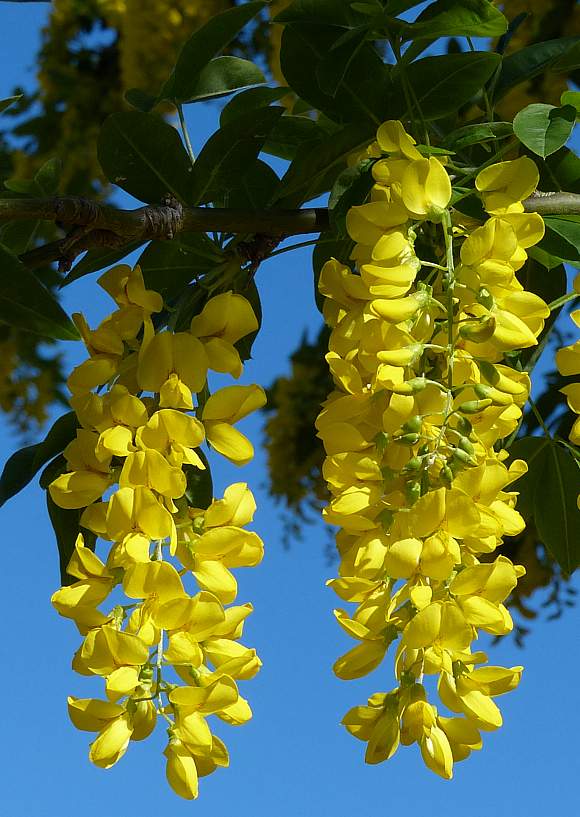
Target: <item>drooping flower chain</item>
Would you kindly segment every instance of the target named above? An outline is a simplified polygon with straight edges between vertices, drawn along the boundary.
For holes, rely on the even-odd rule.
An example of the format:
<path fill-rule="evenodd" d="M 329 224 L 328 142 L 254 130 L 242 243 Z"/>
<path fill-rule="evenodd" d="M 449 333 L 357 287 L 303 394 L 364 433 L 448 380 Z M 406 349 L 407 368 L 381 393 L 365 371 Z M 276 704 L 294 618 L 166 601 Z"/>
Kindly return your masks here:
<path fill-rule="evenodd" d="M 69 376 L 70 401 L 81 427 L 64 452 L 68 469 L 49 485 L 51 498 L 61 508 L 82 509 L 81 526 L 112 545 L 104 562 L 79 537 L 67 571 L 77 581 L 57 591 L 51 600 L 60 614 L 74 620 L 84 639 L 72 662 L 78 673 L 104 677 L 106 700 L 69 697 L 69 714 L 76 728 L 99 733 L 90 748 L 90 760 L 107 769 L 122 757 L 131 741 L 147 738 L 160 715 L 167 722 L 169 741 L 165 750 L 167 779 L 177 794 L 190 800 L 198 795 L 198 779 L 229 763 L 227 748 L 207 725 L 208 714 L 237 726 L 253 715 L 235 682 L 252 678 L 262 665 L 255 651 L 239 643 L 244 621 L 252 610 L 251 604 L 233 605 L 238 588 L 230 568 L 258 565 L 264 548 L 258 535 L 243 528 L 252 521 L 256 503 L 245 483 L 233 484 L 206 509 L 192 507 L 186 496 L 187 474 L 206 467 L 196 450 L 206 439 L 215 450 L 239 466 L 253 458 L 252 444 L 233 424 L 264 404 L 266 395 L 259 386 L 230 385 L 207 396 L 207 369 L 239 377 L 243 368 L 235 343 L 259 327 L 251 305 L 244 297 L 230 292 L 212 297 L 187 332 L 154 331 L 151 315 L 162 310 L 162 296 L 145 288 L 140 268 L 117 266 L 98 280 L 119 306 L 96 330 L 90 330 L 82 315 L 74 316 L 90 356 Z M 183 583 L 194 576 L 200 591 L 190 596 Z"/>
<path fill-rule="evenodd" d="M 558 370 L 563 376 L 580 376 L 580 338 L 577 338 L 573 343 L 558 350 L 556 354 L 556 362 Z M 580 380 L 564 386 L 560 391 L 565 395 L 570 410 L 580 416 Z M 575 421 L 569 436 L 570 441 L 575 445 L 580 445 L 580 417 Z M 580 310 L 576 309 L 570 313 L 570 317 L 577 328 L 580 328 Z M 580 275 L 576 275 L 573 285 L 574 293 L 580 295 Z M 580 494 L 576 500 L 580 509 Z"/>
<path fill-rule="evenodd" d="M 349 732 L 367 743 L 366 762 L 376 763 L 392 757 L 399 744 L 417 743 L 427 766 L 447 780 L 452 777 L 453 763 L 482 747 L 481 732 L 498 728 L 503 720 L 493 698 L 516 687 L 523 669 L 487 666 L 487 655 L 470 647 L 479 630 L 501 636 L 513 627 L 504 602 L 525 570 L 504 557 L 479 561 L 500 546 L 503 536 L 519 534 L 525 524 L 515 508 L 516 494 L 507 487 L 527 470 L 523 460 L 504 465 L 508 453 L 496 445 L 516 428 L 530 389 L 529 376 L 503 363 L 504 353 L 534 345 L 550 309 L 537 295 L 524 291 L 515 274 L 527 259 L 526 249 L 539 241 L 545 229 L 540 215 L 523 213 L 522 201 L 537 187 L 538 170 L 528 157 L 492 165 L 479 172 L 475 183 L 489 217 L 481 227 L 450 208 L 451 184 L 444 164 L 434 157 L 424 158 L 399 121 L 383 123 L 372 148 L 374 185 L 368 203 L 350 208 L 346 226 L 354 244 L 355 271 L 331 258 L 323 268 L 320 280 L 325 319 L 332 329 L 327 360 L 337 387 L 325 404 L 316 424 L 327 454 L 323 470 L 332 498 L 324 513 L 327 522 L 341 527 L 336 538 L 340 559 L 339 577 L 328 582 L 342 600 L 356 604 L 355 612 L 334 611 L 341 628 L 360 643 L 336 661 L 334 671 L 342 680 L 360 678 L 380 666 L 389 647 L 394 651 L 396 688 L 370 696 L 367 705 L 351 708 L 342 721 Z M 447 717 L 429 702 L 423 678 L 437 676 L 439 698 L 451 714 Z M 424 244 L 431 237 L 431 260 L 419 260 L 413 246 L 420 230 Z"/>

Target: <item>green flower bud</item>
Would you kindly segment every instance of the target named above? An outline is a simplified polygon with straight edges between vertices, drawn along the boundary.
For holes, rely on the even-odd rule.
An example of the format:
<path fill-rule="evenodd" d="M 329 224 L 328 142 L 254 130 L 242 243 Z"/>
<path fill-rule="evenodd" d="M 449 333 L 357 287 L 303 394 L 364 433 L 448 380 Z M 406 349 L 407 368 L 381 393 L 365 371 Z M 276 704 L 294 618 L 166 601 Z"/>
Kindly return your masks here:
<path fill-rule="evenodd" d="M 467 452 L 459 448 L 455 448 L 453 452 L 453 459 L 464 465 L 474 465 L 476 464 Z"/>
<path fill-rule="evenodd" d="M 405 490 L 406 498 L 409 505 L 413 505 L 417 502 L 421 495 L 421 486 L 419 482 L 411 482 L 407 484 Z"/>
<path fill-rule="evenodd" d="M 478 400 L 473 400 L 464 402 L 458 406 L 457 411 L 464 414 L 476 414 L 488 408 L 492 403 L 492 399 L 482 399 Z"/>
<path fill-rule="evenodd" d="M 417 433 L 422 430 L 422 417 L 418 415 L 415 415 L 405 422 L 402 427 L 403 431 L 408 432 L 412 432 Z"/>
<path fill-rule="evenodd" d="M 470 440 L 466 436 L 462 436 L 459 441 L 458 445 L 459 449 L 460 449 L 469 455 L 474 455 L 474 447 Z"/>
<path fill-rule="evenodd" d="M 408 461 L 404 467 L 403 471 L 415 471 L 420 469 L 422 464 L 419 457 L 415 456 Z"/>
<path fill-rule="evenodd" d="M 383 454 L 386 449 L 388 444 L 390 440 L 390 436 L 388 433 L 380 431 L 382 432 L 378 432 L 373 441 L 376 447 L 379 454 Z"/>
<path fill-rule="evenodd" d="M 484 342 L 490 339 L 494 333 L 496 326 L 496 321 L 494 315 L 487 315 L 479 319 L 475 319 L 464 323 L 459 326 L 459 335 L 462 337 L 475 343 L 479 343 Z"/>
<path fill-rule="evenodd" d="M 393 439 L 393 442 L 404 445 L 412 446 L 418 443 L 420 439 L 420 435 L 417 433 L 406 433 Z"/>
<path fill-rule="evenodd" d="M 495 302 L 493 297 L 491 293 L 485 287 L 481 287 L 477 295 L 477 302 L 482 305 L 487 309 L 491 309 Z"/>
<path fill-rule="evenodd" d="M 478 398 L 482 399 L 486 399 L 490 397 L 490 393 L 491 391 L 490 387 L 483 384 L 477 384 L 473 386 L 473 389 Z"/>
<path fill-rule="evenodd" d="M 473 433 L 473 427 L 470 421 L 465 417 L 460 417 L 457 424 L 457 429 L 462 435 L 469 436 Z"/>
<path fill-rule="evenodd" d="M 440 472 L 440 476 L 442 480 L 448 484 L 452 483 L 454 476 L 452 469 L 448 465 L 444 465 Z"/>
<path fill-rule="evenodd" d="M 377 518 L 377 520 L 382 526 L 385 531 L 389 530 L 394 520 L 394 512 L 388 509 L 386 509 L 381 512 Z"/>

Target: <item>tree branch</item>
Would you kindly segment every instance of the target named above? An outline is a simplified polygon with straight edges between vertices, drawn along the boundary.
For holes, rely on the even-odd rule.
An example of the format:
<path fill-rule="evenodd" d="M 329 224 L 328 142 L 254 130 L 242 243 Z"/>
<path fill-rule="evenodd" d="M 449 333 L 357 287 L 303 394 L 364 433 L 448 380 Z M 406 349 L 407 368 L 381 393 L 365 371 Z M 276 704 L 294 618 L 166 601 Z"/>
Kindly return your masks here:
<path fill-rule="evenodd" d="M 580 214 L 580 194 L 565 192 L 543 192 L 537 191 L 522 203 L 526 212 L 534 212 L 544 215 L 575 215 Z"/>
<path fill-rule="evenodd" d="M 147 241 L 152 239 L 169 240 L 182 232 L 219 232 L 279 237 L 309 233 L 320 233 L 331 226 L 327 208 L 310 208 L 291 210 L 258 210 L 254 211 L 200 207 L 184 208 L 177 201 L 170 199 L 159 205 L 146 206 L 133 210 L 125 210 L 80 197 L 65 196 L 45 199 L 0 198 L 0 222 L 19 220 L 40 220 L 53 221 L 69 232 L 63 239 L 25 253 L 20 259 L 29 267 L 35 267 L 58 260 L 60 269 L 68 270 L 78 255 L 86 250 L 98 247 L 119 248 L 136 240 Z M 563 192 L 551 193 L 538 192 L 524 201 L 525 211 L 543 214 L 580 214 L 580 194 Z"/>

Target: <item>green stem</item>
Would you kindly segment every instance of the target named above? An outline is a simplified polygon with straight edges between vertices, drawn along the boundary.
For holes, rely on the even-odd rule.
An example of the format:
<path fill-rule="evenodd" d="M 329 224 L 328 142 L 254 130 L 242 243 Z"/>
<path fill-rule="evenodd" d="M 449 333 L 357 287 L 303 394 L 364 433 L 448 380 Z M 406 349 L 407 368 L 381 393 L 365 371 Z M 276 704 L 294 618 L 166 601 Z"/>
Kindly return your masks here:
<path fill-rule="evenodd" d="M 552 311 L 578 298 L 578 294 L 576 292 L 572 293 L 568 293 L 556 299 L 548 304 L 549 309 Z"/>
<path fill-rule="evenodd" d="M 409 116 L 415 123 L 414 110 L 416 110 L 422 128 L 424 144 L 430 147 L 430 140 L 427 125 L 413 87 L 408 79 L 405 66 L 401 56 L 400 43 L 399 39 L 395 38 L 390 41 L 400 74 Z"/>
<path fill-rule="evenodd" d="M 310 246 L 314 246 L 319 244 L 328 243 L 335 241 L 335 239 L 323 239 L 321 240 L 311 240 L 297 243 L 274 251 L 270 253 L 267 257 L 269 259 L 287 252 L 297 249 Z"/>
<path fill-rule="evenodd" d="M 187 151 L 192 164 L 195 162 L 195 157 L 192 145 L 190 139 L 183 111 L 182 105 L 178 102 L 177 108 L 181 130 L 183 135 L 184 140 Z"/>
<path fill-rule="evenodd" d="M 453 297 L 455 278 L 455 272 L 453 252 L 453 239 L 451 215 L 448 209 L 444 213 L 442 219 L 446 252 L 446 259 L 448 279 L 447 284 L 447 333 L 449 354 L 448 365 L 448 388 L 450 391 L 453 387 L 453 363 L 454 351 L 453 328 Z"/>
<path fill-rule="evenodd" d="M 482 88 L 482 94 L 486 110 L 486 114 L 489 122 L 493 121 L 493 111 L 487 91 L 484 85 Z M 475 52 L 476 50 L 471 37 L 467 36 L 466 38 L 471 52 Z"/>
<path fill-rule="evenodd" d="M 508 152 L 513 149 L 514 146 L 512 142 L 507 143 L 501 148 L 490 158 L 483 163 L 478 167 L 470 171 L 460 179 L 456 181 L 456 186 L 461 187 L 468 181 L 478 175 L 481 170 L 495 163 Z M 475 189 L 468 191 L 455 200 L 458 201 L 477 192 Z"/>
<path fill-rule="evenodd" d="M 535 402 L 530 396 L 528 399 L 529 404 L 536 419 L 547 437 L 551 438 L 552 436 L 543 419 L 540 414 Z"/>

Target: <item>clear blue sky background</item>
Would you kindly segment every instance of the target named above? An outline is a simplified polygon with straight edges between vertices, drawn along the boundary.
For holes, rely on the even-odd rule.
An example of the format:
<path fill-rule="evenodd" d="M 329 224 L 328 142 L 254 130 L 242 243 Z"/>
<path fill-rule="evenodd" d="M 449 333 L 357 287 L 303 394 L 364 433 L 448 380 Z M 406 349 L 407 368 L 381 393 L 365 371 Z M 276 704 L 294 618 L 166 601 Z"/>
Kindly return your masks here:
<path fill-rule="evenodd" d="M 489 650 L 492 663 L 526 665 L 520 689 L 500 699 L 506 725 L 485 738 L 485 749 L 456 767 L 455 780 L 445 783 L 424 768 L 416 747 L 401 750 L 389 763 L 370 768 L 363 763 L 364 746 L 338 726 L 343 713 L 375 691 L 393 687 L 391 662 L 360 682 L 339 682 L 331 673 L 332 661 L 353 644 L 337 627 L 331 612 L 336 600 L 323 582 L 334 573 L 323 557 L 326 533 L 322 526 L 307 528 L 305 539 L 283 550 L 281 516 L 265 490 L 265 459 L 260 449 L 261 421 L 260 417 L 247 421 L 245 430 L 258 445 L 255 462 L 241 471 L 218 464 L 214 478 L 219 491 L 232 480 L 245 479 L 255 492 L 259 507 L 254 526 L 266 542 L 266 556 L 261 567 L 238 572 L 241 603 L 249 599 L 256 606 L 247 626 L 245 642 L 257 647 L 265 665 L 255 680 L 242 684 L 255 712 L 252 723 L 235 729 L 220 723 L 216 729 L 230 748 L 231 766 L 202 781 L 199 801 L 189 804 L 173 795 L 164 780 L 164 727 L 144 743 L 132 744 L 126 757 L 110 771 L 97 770 L 86 758 L 90 734 L 77 732 L 66 717 L 66 695 L 90 696 L 100 688 L 72 672 L 69 661 L 80 640 L 73 625 L 53 612 L 48 599 L 59 583 L 56 550 L 40 490 L 33 485 L 2 509 L 4 547 L 2 692 L 0 758 L 0 814 L 10 817 L 131 817 L 196 814 L 219 817 L 346 817 L 351 815 L 428 814 L 434 817 L 520 817 L 579 814 L 574 783 L 580 770 L 577 735 L 580 725 L 577 690 L 580 665 L 577 609 L 555 623 L 536 622 L 523 650 L 518 650 L 509 636 Z M 264 305 L 264 324 L 242 382 L 269 383 L 288 368 L 287 360 L 305 329 L 313 336 L 321 321 L 313 303 L 309 252 L 300 250 L 263 264 L 257 279 Z M 0 33 L 3 66 L 0 97 L 7 96 L 25 73 L 30 84 L 39 30 L 47 14 L 47 4 L 0 3 Z M 83 309 L 93 325 L 111 310 L 106 296 L 98 294 L 94 279 L 87 277 L 63 292 L 68 311 Z M 190 106 L 187 119 L 197 149 L 216 126 L 219 109 L 213 106 Z M 0 427 L 0 453 L 3 461 L 18 444 L 10 428 Z M 70 366 L 82 359 L 81 344 L 64 347 Z"/>

